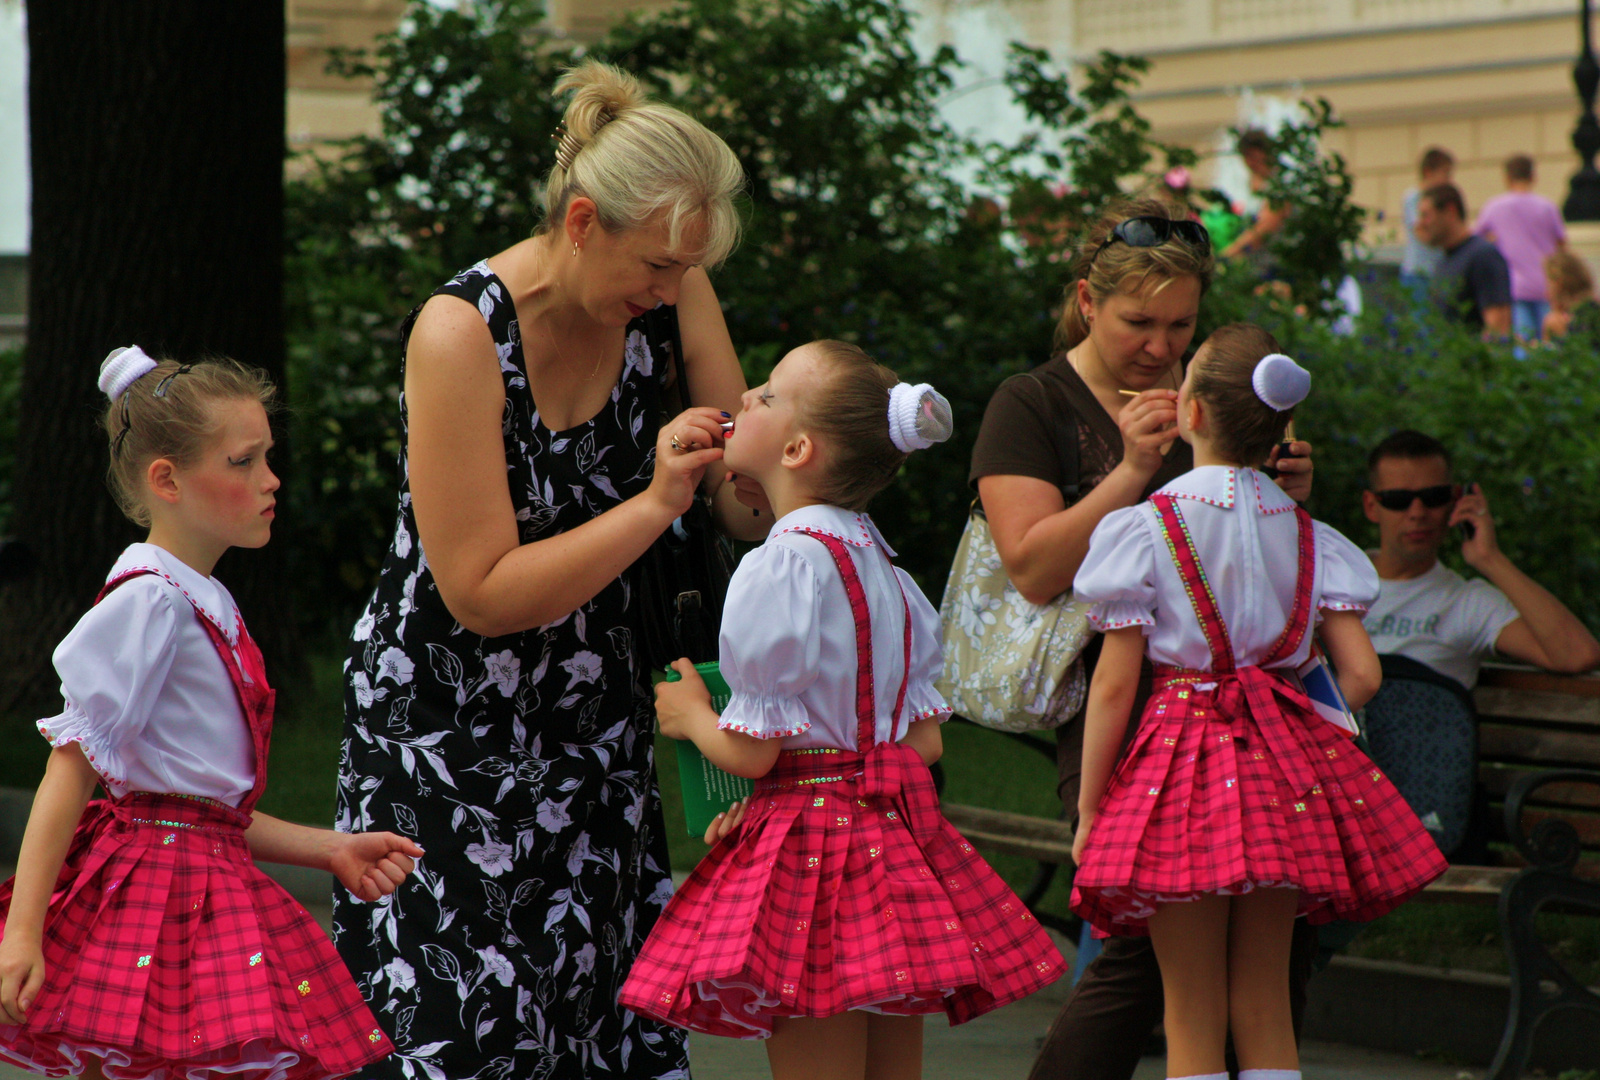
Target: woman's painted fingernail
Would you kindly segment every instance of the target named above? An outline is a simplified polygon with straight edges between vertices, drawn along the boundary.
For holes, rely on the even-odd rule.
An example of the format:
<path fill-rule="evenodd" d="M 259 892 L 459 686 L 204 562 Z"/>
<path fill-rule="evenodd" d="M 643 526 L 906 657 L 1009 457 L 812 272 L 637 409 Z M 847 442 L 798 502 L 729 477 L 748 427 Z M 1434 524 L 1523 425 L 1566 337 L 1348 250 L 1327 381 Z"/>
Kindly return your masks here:
<path fill-rule="evenodd" d="M 731 414 L 725 411 L 720 411 L 720 415 L 725 418 L 730 418 Z"/>

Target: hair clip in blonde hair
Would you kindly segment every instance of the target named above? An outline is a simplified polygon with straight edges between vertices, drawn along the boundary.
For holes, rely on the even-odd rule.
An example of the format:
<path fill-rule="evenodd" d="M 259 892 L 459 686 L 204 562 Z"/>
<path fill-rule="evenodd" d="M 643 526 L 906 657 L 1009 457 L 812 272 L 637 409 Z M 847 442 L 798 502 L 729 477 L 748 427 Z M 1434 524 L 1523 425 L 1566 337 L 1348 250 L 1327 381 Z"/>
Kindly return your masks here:
<path fill-rule="evenodd" d="M 551 137 L 559 142 L 556 153 L 557 166 L 564 171 L 569 171 L 573 159 L 581 148 L 576 138 L 572 135 L 563 122 L 557 126 Z"/>
<path fill-rule="evenodd" d="M 552 134 L 552 138 L 558 140 L 557 155 L 557 165 L 565 172 L 569 172 L 574 159 L 586 144 L 574 135 L 563 121 Z M 590 139 L 603 127 L 615 118 L 610 109 L 603 108 L 597 114 Z"/>
<path fill-rule="evenodd" d="M 136 380 L 156 367 L 158 363 L 136 345 L 113 349 L 102 362 L 97 385 L 113 402 L 128 390 Z"/>
<path fill-rule="evenodd" d="M 928 383 L 914 385 L 902 382 L 891 387 L 888 411 L 889 435 L 896 448 L 907 454 L 947 440 L 953 432 L 953 422 L 949 402 Z"/>
<path fill-rule="evenodd" d="M 1311 374 L 1286 355 L 1281 353 L 1269 353 L 1258 362 L 1252 374 L 1252 385 L 1257 397 L 1276 412 L 1282 412 L 1293 408 L 1307 397 L 1311 384 Z"/>

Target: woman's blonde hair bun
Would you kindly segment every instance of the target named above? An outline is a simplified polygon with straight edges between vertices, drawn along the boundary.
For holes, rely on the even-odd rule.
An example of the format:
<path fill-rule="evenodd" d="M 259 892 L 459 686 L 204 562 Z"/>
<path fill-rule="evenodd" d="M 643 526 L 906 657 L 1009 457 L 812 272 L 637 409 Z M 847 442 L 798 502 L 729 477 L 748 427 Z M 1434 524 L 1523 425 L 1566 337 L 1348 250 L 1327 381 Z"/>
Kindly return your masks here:
<path fill-rule="evenodd" d="M 635 77 L 614 66 L 590 58 L 567 70 L 555 86 L 556 94 L 573 93 L 558 134 L 557 161 L 546 182 L 545 217 L 540 233 L 559 227 L 572 197 L 582 195 L 595 202 L 601 225 L 610 231 L 644 228 L 659 222 L 666 227 L 668 247 L 706 266 L 720 264 L 737 244 L 741 228 L 735 201 L 746 180 L 736 157 L 719 137 L 680 110 L 651 100 Z"/>

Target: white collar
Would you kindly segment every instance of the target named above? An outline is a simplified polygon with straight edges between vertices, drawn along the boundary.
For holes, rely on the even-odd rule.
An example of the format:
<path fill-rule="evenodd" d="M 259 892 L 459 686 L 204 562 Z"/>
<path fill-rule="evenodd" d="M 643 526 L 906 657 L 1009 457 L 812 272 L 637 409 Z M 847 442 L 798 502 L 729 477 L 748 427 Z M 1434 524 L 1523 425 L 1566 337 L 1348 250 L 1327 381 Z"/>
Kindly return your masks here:
<path fill-rule="evenodd" d="M 185 598 L 222 632 L 231 645 L 236 645 L 240 618 L 236 605 L 227 589 L 217 579 L 203 575 L 163 548 L 149 543 L 137 543 L 129 546 L 119 557 L 107 577 L 108 582 L 134 571 L 147 571 L 164 579 L 183 594 Z"/>
<path fill-rule="evenodd" d="M 1162 488 L 1158 494 L 1203 502 L 1224 509 L 1232 509 L 1236 503 L 1236 492 L 1241 489 L 1254 494 L 1253 503 L 1260 514 L 1269 515 L 1292 511 L 1296 503 L 1262 473 L 1253 469 L 1237 469 L 1227 466 L 1200 466 L 1178 477 Z"/>
<path fill-rule="evenodd" d="M 800 531 L 815 532 L 832 536 L 852 546 L 865 548 L 879 546 L 891 559 L 896 554 L 867 515 L 829 504 L 813 504 L 790 512 L 774 524 L 768 536 L 770 540 L 784 533 Z"/>

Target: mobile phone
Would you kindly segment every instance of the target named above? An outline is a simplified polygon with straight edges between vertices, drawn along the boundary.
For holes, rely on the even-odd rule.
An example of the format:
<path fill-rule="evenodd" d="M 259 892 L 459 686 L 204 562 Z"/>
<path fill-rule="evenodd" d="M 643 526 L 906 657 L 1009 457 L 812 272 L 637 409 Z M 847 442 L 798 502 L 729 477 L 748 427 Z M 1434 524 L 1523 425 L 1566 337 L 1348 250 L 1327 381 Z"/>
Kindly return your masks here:
<path fill-rule="evenodd" d="M 1456 529 L 1461 537 L 1465 540 L 1470 540 L 1475 537 L 1476 527 L 1473 522 L 1466 520 L 1462 520 L 1456 524 Z M 1475 485 L 1471 483 L 1463 484 L 1462 493 L 1470 493 Z"/>
<path fill-rule="evenodd" d="M 1293 441 L 1292 437 L 1287 437 L 1277 445 L 1278 455 L 1276 460 L 1280 461 L 1297 456 L 1292 451 Z M 1271 465 L 1265 465 L 1262 470 L 1270 478 L 1276 479 L 1279 474 L 1278 469 Z"/>

